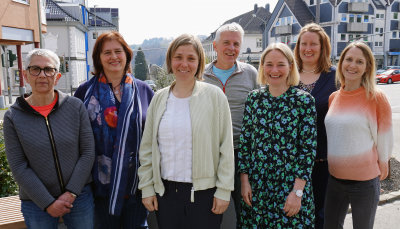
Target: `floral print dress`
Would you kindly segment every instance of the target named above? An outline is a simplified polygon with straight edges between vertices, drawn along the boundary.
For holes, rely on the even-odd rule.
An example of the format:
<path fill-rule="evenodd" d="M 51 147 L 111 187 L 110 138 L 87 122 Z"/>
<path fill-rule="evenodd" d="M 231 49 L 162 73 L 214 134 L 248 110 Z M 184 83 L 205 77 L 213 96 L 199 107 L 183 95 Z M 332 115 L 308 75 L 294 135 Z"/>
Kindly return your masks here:
<path fill-rule="evenodd" d="M 252 207 L 248 206 L 242 199 L 241 219 L 239 223 L 240 228 L 314 228 L 314 210 L 311 180 L 311 175 L 316 152 L 316 112 L 314 99 L 309 93 L 291 86 L 285 93 L 277 97 L 271 96 L 268 86 L 251 92 L 248 97 L 246 102 L 240 139 L 238 159 L 239 173 L 247 173 L 252 190 Z M 295 178 L 304 179 L 306 183 L 299 213 L 292 217 L 287 217 L 283 209 L 287 197 L 293 189 Z"/>

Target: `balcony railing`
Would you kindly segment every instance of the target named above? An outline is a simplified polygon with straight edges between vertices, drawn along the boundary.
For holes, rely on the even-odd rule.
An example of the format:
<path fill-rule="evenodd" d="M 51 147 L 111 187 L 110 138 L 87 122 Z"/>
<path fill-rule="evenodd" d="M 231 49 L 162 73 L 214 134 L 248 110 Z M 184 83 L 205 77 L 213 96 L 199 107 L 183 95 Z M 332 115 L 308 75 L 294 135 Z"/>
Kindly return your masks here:
<path fill-rule="evenodd" d="M 275 33 L 279 35 L 282 34 L 291 34 L 292 32 L 292 26 L 290 25 L 283 25 L 281 26 L 277 26 L 275 27 L 276 29 Z"/>
<path fill-rule="evenodd" d="M 347 26 L 347 32 L 367 32 L 368 30 L 368 24 L 366 23 L 348 23 Z"/>
<path fill-rule="evenodd" d="M 351 2 L 353 3 L 349 3 L 348 7 L 348 11 L 351 12 L 368 12 L 369 10 L 369 3 L 361 2 Z"/>

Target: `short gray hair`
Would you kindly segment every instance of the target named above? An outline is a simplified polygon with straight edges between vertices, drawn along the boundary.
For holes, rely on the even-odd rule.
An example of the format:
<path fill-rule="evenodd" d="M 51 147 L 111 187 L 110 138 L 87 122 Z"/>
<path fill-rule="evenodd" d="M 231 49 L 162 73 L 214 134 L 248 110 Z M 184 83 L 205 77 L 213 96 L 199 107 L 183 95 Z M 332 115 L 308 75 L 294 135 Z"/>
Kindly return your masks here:
<path fill-rule="evenodd" d="M 46 49 L 34 49 L 30 51 L 29 52 L 26 57 L 25 62 L 27 66 L 28 67 L 30 63 L 33 56 L 40 56 L 48 58 L 52 60 L 54 65 L 55 65 L 56 70 L 59 71 L 60 65 L 60 60 L 57 54 L 50 50 Z"/>
<path fill-rule="evenodd" d="M 235 32 L 239 32 L 241 37 L 241 44 L 243 41 L 244 31 L 242 27 L 237 23 L 236 22 L 232 22 L 232 23 L 222 25 L 221 28 L 220 26 L 216 32 L 216 35 L 214 41 L 218 42 L 220 38 L 221 33 L 224 32 L 228 31 Z"/>

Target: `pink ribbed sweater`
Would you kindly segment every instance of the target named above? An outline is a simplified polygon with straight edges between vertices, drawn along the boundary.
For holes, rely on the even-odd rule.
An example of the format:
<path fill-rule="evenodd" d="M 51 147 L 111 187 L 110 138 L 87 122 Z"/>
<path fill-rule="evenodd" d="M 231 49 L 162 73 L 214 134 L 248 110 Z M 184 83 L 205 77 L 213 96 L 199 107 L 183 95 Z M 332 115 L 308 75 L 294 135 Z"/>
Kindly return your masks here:
<path fill-rule="evenodd" d="M 365 89 L 362 87 L 353 91 L 344 91 L 343 88 L 333 93 L 329 99 L 329 109 L 325 119 L 326 128 L 328 143 L 328 159 L 329 171 L 332 176 L 340 179 L 364 181 L 372 179 L 383 173 L 386 178 L 388 171 L 388 162 L 391 155 L 393 144 L 392 115 L 390 104 L 383 92 L 378 91 L 375 98 L 371 97 L 367 100 Z"/>

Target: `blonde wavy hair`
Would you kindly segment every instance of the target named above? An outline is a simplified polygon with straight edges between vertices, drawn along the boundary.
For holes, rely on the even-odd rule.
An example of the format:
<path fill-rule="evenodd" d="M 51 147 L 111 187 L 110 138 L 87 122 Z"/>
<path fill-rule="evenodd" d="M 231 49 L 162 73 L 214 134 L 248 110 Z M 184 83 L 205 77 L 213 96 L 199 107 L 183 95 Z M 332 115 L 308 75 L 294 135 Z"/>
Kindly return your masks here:
<path fill-rule="evenodd" d="M 367 44 L 361 41 L 356 41 L 349 44 L 342 52 L 337 66 L 336 75 L 336 80 L 341 86 L 345 86 L 345 78 L 342 71 L 342 65 L 348 51 L 352 48 L 357 48 L 361 50 L 366 60 L 366 69 L 364 74 L 362 75 L 361 84 L 365 89 L 367 98 L 371 95 L 374 99 L 377 91 L 375 80 L 376 71 L 375 70 L 375 59 L 371 49 Z"/>

